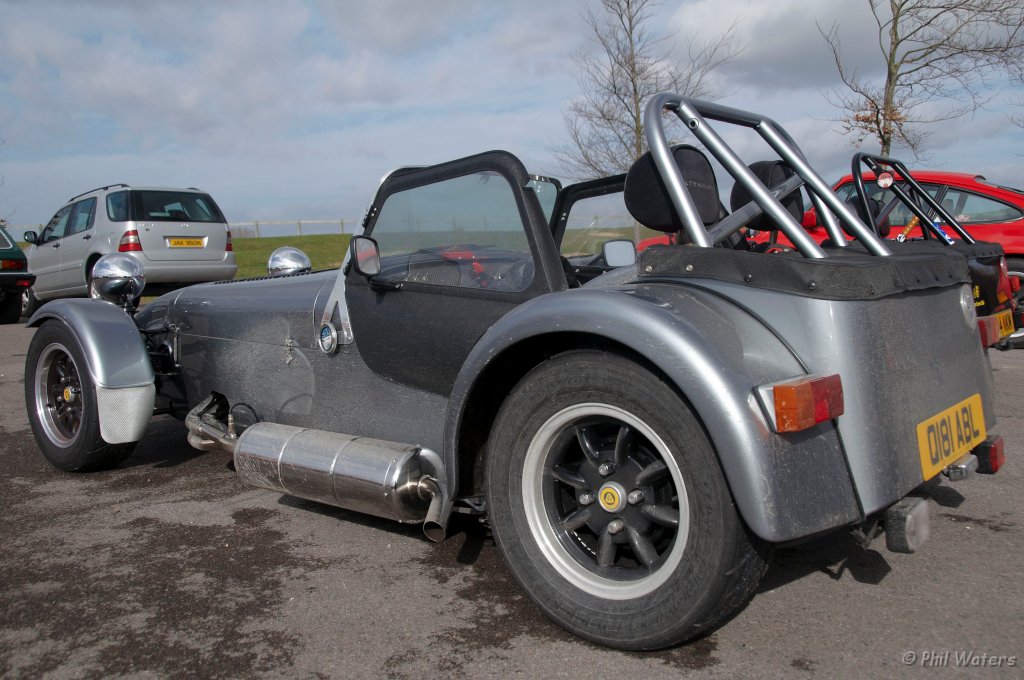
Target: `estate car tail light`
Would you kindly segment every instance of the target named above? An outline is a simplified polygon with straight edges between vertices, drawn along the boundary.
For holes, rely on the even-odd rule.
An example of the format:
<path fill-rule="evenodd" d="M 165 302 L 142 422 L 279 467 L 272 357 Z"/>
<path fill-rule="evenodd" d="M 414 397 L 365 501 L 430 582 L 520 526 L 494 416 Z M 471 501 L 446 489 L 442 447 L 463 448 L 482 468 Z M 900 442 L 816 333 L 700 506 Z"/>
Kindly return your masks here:
<path fill-rule="evenodd" d="M 776 431 L 781 432 L 795 432 L 808 429 L 821 422 L 833 419 L 844 413 L 844 401 L 840 375 L 834 374 L 825 376 L 811 376 L 773 385 L 775 409 Z"/>
<path fill-rule="evenodd" d="M 13 259 L 4 259 L 0 261 L 0 269 L 7 271 L 24 271 L 27 267 L 26 261 Z"/>
<path fill-rule="evenodd" d="M 227 230 L 226 235 L 226 245 L 225 252 L 233 252 L 232 236 L 230 230 Z"/>
<path fill-rule="evenodd" d="M 978 465 L 977 472 L 983 474 L 994 474 L 1002 467 L 1005 462 L 1005 456 L 1004 443 L 1001 436 L 992 436 L 987 439 L 981 444 L 975 448 L 973 452 L 978 460 Z"/>
<path fill-rule="evenodd" d="M 141 242 L 137 230 L 129 230 L 124 233 L 119 243 L 118 252 L 141 252 L 142 250 Z"/>

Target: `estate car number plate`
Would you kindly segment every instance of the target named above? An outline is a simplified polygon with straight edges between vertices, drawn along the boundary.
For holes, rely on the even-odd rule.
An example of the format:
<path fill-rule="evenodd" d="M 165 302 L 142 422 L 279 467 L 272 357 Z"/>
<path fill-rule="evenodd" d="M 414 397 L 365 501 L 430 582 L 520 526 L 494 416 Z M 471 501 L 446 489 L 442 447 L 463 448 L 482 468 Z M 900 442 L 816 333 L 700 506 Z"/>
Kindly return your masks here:
<path fill-rule="evenodd" d="M 917 436 L 923 478 L 927 480 L 933 477 L 944 468 L 971 450 L 985 439 L 986 433 L 981 397 L 978 393 L 917 424 Z"/>
<path fill-rule="evenodd" d="M 1000 331 L 1000 338 L 1004 338 L 1012 334 L 1015 330 L 1012 310 L 1005 310 L 997 313 L 997 317 Z"/>
<path fill-rule="evenodd" d="M 172 237 L 168 239 L 168 246 L 174 248 L 204 248 L 204 238 L 184 238 Z"/>

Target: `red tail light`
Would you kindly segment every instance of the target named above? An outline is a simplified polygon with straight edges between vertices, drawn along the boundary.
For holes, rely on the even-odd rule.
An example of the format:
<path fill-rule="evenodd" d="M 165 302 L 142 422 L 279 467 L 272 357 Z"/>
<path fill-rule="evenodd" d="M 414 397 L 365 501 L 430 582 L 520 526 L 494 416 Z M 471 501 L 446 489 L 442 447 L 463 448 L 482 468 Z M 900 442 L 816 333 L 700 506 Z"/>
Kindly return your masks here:
<path fill-rule="evenodd" d="M 130 230 L 125 232 L 120 241 L 118 249 L 118 252 L 141 252 L 142 250 L 141 242 L 137 230 Z"/>
<path fill-rule="evenodd" d="M 0 269 L 7 271 L 22 271 L 27 269 L 27 264 L 25 260 L 9 259 L 0 260 Z"/>
<path fill-rule="evenodd" d="M 230 230 L 227 230 L 226 239 L 226 245 L 225 252 L 233 252 L 232 236 Z"/>
<path fill-rule="evenodd" d="M 978 329 L 981 343 L 984 348 L 988 348 L 998 342 L 1001 338 L 997 317 L 995 315 L 978 318 Z"/>
<path fill-rule="evenodd" d="M 978 467 L 977 472 L 984 474 L 994 474 L 1002 467 L 1005 462 L 1005 456 L 1004 443 L 1002 437 L 998 436 L 994 436 L 987 439 L 973 451 L 978 460 Z"/>
<path fill-rule="evenodd" d="M 775 405 L 776 427 L 777 432 L 793 432 L 805 430 L 821 422 L 835 418 L 844 413 L 844 402 L 841 382 L 839 374 L 824 376 L 812 376 L 774 385 L 773 389 Z"/>

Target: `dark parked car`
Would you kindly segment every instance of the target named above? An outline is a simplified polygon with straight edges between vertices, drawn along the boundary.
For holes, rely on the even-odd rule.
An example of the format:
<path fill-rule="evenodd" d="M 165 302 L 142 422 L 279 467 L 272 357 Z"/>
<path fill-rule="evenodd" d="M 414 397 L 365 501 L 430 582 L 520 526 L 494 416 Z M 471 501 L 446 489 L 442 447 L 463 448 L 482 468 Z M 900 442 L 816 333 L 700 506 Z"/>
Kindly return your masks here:
<path fill-rule="evenodd" d="M 27 260 L 21 249 L 5 229 L 3 224 L 0 224 L 0 323 L 7 324 L 17 322 L 21 314 L 22 295 L 34 282 L 35 276 L 28 273 Z"/>
<path fill-rule="evenodd" d="M 81 471 L 113 466 L 130 455 L 155 411 L 183 419 L 192 447 L 230 454 L 242 479 L 268 489 L 422 526 L 429 539 L 442 540 L 451 512 L 485 514 L 511 573 L 540 609 L 567 630 L 600 643 L 630 650 L 670 646 L 723 625 L 754 593 L 774 545 L 840 530 L 853 530 L 864 544 L 884 532 L 889 549 L 912 553 L 928 535 L 928 481 L 998 470 L 1004 454 L 995 426 L 991 374 L 981 345 L 965 261 L 946 252 L 896 255 L 805 165 L 790 186 L 807 185 L 865 245 L 860 253 L 821 248 L 744 165 L 726 164 L 753 199 L 728 215 L 720 209 L 715 173 L 705 154 L 691 146 L 669 146 L 661 118 L 668 109 L 721 161 L 733 153 L 710 128 L 711 119 L 757 130 L 792 165 L 804 156 L 777 123 L 755 114 L 663 93 L 647 104 L 646 123 L 651 150 L 623 177 L 567 187 L 528 173 L 516 156 L 497 150 L 430 167 L 400 169 L 383 180 L 340 270 L 289 274 L 279 261 L 267 267 L 282 276 L 194 285 L 133 310 L 142 282 L 135 261 L 118 253 L 98 261 L 91 286 L 100 300 L 60 300 L 45 305 L 29 322 L 37 328 L 26 359 L 26 398 L 32 429 L 44 457 L 62 470 Z M 650 247 L 636 261 L 632 245 L 614 237 L 590 254 L 574 245 L 576 262 L 560 258 L 559 243 L 574 205 L 619 188 L 634 219 L 660 232 L 683 232 L 690 244 Z M 764 212 L 776 219 L 798 249 L 774 254 L 750 251 L 737 231 Z"/>

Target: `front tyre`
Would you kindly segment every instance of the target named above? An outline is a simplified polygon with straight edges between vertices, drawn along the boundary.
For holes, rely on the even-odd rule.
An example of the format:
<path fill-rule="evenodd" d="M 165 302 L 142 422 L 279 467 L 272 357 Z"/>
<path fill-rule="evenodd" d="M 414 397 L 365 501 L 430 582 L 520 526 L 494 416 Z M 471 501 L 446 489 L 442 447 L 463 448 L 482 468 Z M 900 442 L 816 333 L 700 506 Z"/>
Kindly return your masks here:
<path fill-rule="evenodd" d="M 514 389 L 499 412 L 489 444 L 487 471 L 488 510 L 495 539 L 515 577 L 534 601 L 553 620 L 571 632 L 598 643 L 624 649 L 655 649 L 674 645 L 708 631 L 739 608 L 753 592 L 765 567 L 764 551 L 739 519 L 712 446 L 695 416 L 674 390 L 644 368 L 618 355 L 589 351 L 562 354 L 532 370 Z"/>
<path fill-rule="evenodd" d="M 28 417 L 35 438 L 44 456 L 51 464 L 65 471 L 80 472 L 113 467 L 129 456 L 137 443 L 109 444 L 101 438 L 95 388 L 81 346 L 71 330 L 60 321 L 48 320 L 39 327 L 32 339 L 27 356 L 24 380 Z"/>

